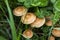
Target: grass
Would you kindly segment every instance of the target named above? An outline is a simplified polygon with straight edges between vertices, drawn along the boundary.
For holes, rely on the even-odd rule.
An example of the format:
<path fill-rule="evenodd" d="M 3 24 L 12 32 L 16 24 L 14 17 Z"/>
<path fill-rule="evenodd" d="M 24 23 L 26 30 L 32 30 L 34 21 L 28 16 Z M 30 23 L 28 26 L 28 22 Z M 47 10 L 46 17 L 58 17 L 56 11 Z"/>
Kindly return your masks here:
<path fill-rule="evenodd" d="M 15 28 L 13 16 L 11 10 L 9 6 L 8 0 L 5 0 L 6 5 L 8 10 L 9 16 L 10 21 L 9 19 L 8 21 L 11 29 L 12 35 L 12 40 L 17 40 L 16 28 Z"/>

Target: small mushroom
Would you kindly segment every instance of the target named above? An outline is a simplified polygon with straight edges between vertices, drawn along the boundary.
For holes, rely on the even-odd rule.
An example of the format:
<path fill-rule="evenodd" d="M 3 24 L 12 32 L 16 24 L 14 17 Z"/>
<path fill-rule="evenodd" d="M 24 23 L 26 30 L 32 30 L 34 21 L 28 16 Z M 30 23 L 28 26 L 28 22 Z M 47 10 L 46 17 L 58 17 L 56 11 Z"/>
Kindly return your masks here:
<path fill-rule="evenodd" d="M 27 12 L 27 8 L 24 7 L 24 6 L 20 6 L 18 7 L 13 10 L 13 14 L 16 16 L 21 16 L 26 14 Z"/>
<path fill-rule="evenodd" d="M 53 25 L 52 20 L 48 20 L 48 22 L 47 20 L 45 24 L 48 26 L 52 26 Z"/>
<path fill-rule="evenodd" d="M 28 39 L 31 38 L 32 38 L 33 34 L 32 30 L 28 29 L 26 29 L 23 33 L 23 37 Z"/>
<path fill-rule="evenodd" d="M 45 18 L 36 18 L 36 19 L 31 25 L 31 27 L 39 28 L 40 27 L 43 25 L 44 25 L 45 21 Z"/>
<path fill-rule="evenodd" d="M 36 16 L 32 13 L 27 13 L 27 14 L 21 17 L 21 20 L 23 24 L 29 24 L 33 23 L 36 19 Z"/>
<path fill-rule="evenodd" d="M 52 35 L 54 35 L 56 37 L 60 37 L 60 30 L 56 28 L 52 30 Z"/>
<path fill-rule="evenodd" d="M 51 36 L 47 39 L 50 40 L 55 40 L 55 37 L 53 36 Z"/>

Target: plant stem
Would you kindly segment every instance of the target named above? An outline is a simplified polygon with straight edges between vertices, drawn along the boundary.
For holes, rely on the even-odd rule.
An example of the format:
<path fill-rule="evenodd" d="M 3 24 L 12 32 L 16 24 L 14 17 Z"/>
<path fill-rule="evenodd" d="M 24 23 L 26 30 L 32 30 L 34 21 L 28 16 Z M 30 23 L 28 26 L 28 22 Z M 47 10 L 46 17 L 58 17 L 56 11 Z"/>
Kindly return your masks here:
<path fill-rule="evenodd" d="M 53 25 L 50 29 L 49 36 L 47 37 L 50 37 L 53 29 L 54 27 Z"/>
<path fill-rule="evenodd" d="M 8 10 L 9 16 L 9 20 L 10 18 L 9 22 L 11 29 L 13 39 L 11 40 L 17 40 L 16 28 L 15 27 L 13 17 L 11 10 L 8 3 L 8 0 L 3 1 L 5 2 Z"/>

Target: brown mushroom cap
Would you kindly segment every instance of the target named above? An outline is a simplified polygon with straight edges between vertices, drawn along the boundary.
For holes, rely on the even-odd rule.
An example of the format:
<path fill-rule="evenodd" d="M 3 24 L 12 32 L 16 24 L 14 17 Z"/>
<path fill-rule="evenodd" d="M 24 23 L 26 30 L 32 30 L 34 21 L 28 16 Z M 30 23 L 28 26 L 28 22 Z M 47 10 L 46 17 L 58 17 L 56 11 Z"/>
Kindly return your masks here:
<path fill-rule="evenodd" d="M 60 37 L 60 30 L 59 30 L 55 28 L 55 29 L 52 30 L 52 35 L 54 35 L 56 37 Z"/>
<path fill-rule="evenodd" d="M 52 20 L 48 20 L 45 24 L 48 26 L 52 26 L 53 25 Z"/>
<path fill-rule="evenodd" d="M 33 36 L 33 32 L 29 29 L 25 30 L 23 33 L 23 37 L 28 38 L 28 39 L 32 37 Z"/>
<path fill-rule="evenodd" d="M 26 14 L 27 13 L 27 9 L 25 8 L 26 7 L 20 6 L 18 7 L 13 10 L 13 14 L 16 16 L 21 16 Z"/>
<path fill-rule="evenodd" d="M 27 14 L 21 17 L 21 20 L 23 24 L 29 24 L 33 23 L 36 19 L 36 16 L 32 13 L 27 13 Z"/>
<path fill-rule="evenodd" d="M 45 21 L 45 18 L 36 18 L 36 19 L 31 25 L 31 27 L 39 28 L 40 27 L 43 25 L 44 25 Z"/>
<path fill-rule="evenodd" d="M 55 37 L 51 36 L 47 39 L 50 40 L 55 40 Z"/>

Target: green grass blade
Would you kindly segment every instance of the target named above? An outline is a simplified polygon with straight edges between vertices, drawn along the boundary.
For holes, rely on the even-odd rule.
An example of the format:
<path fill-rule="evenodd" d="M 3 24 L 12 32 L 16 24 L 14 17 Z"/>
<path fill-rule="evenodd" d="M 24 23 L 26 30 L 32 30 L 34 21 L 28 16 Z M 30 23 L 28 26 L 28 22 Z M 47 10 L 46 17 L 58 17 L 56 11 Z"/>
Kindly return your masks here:
<path fill-rule="evenodd" d="M 15 27 L 13 17 L 11 10 L 8 3 L 8 0 L 5 0 L 6 5 L 9 13 L 9 16 L 10 22 L 9 22 L 11 29 L 13 40 L 17 40 L 16 28 Z"/>

